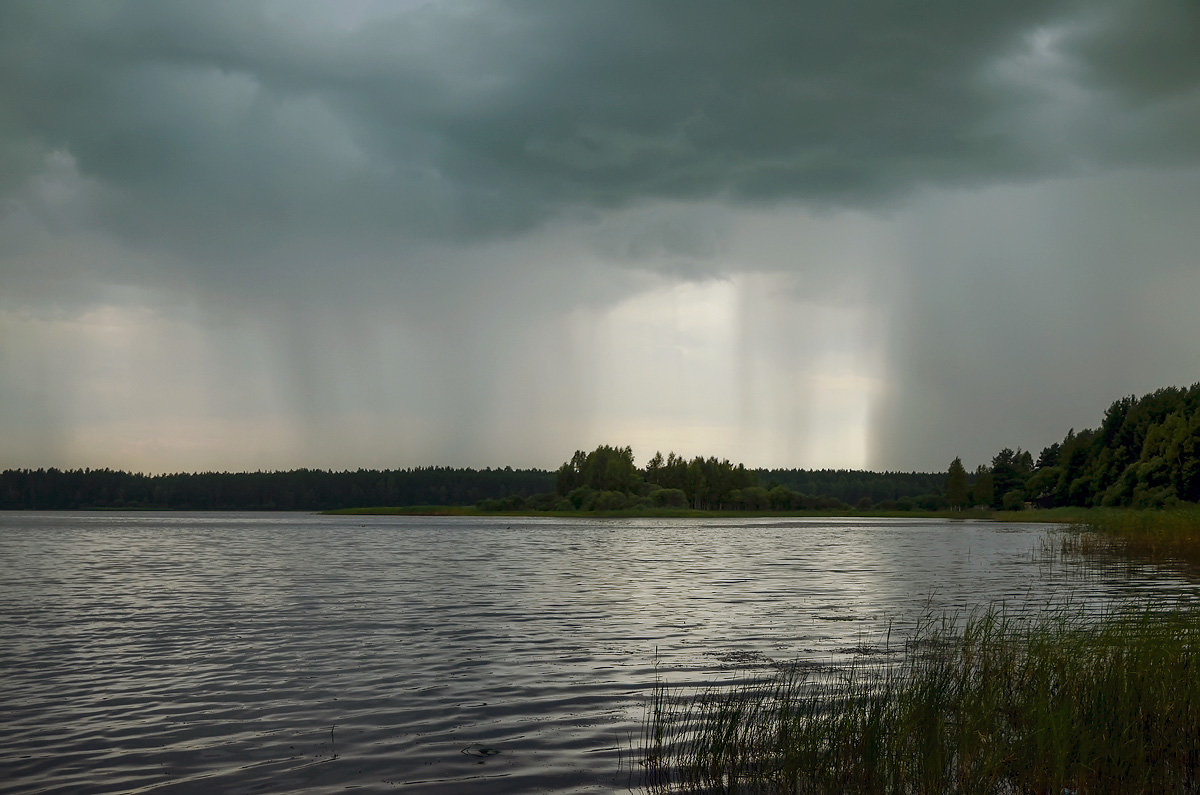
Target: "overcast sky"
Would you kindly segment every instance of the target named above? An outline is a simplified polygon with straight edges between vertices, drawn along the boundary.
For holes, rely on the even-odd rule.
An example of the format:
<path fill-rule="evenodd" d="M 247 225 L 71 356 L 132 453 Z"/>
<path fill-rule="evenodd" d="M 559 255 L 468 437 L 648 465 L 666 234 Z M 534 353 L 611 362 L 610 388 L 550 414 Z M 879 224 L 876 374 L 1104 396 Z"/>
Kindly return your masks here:
<path fill-rule="evenodd" d="M 557 466 L 576 449 L 629 443 L 641 464 L 656 450 L 727 457 L 754 466 L 943 470 L 956 455 L 972 468 L 1006 446 L 1039 450 L 1074 428 L 1095 426 L 1115 398 L 1200 381 L 1200 5 L 1194 0 L 1089 0 L 1085 2 L 572 2 L 24 2 L 0 3 L 0 468 L 51 466 L 167 471 L 420 466 Z"/>

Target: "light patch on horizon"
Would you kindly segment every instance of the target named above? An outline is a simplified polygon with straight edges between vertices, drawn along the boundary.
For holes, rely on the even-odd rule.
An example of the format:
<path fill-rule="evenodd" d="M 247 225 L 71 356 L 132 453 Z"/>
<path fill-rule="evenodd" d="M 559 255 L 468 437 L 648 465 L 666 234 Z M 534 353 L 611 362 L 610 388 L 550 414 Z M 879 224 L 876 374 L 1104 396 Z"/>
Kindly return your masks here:
<path fill-rule="evenodd" d="M 99 304 L 77 315 L 62 313 L 42 318 L 0 312 L 0 329 L 16 338 L 37 342 L 32 357 L 0 359 L 0 370 L 8 370 L 6 381 L 24 384 L 28 421 L 8 441 L 12 449 L 22 452 L 33 466 L 61 466 L 60 457 L 91 468 L 120 468 L 135 460 L 140 470 L 157 472 L 222 468 L 230 458 L 229 450 L 238 449 L 237 462 L 244 468 L 255 461 L 283 463 L 295 451 L 294 430 L 285 418 L 273 414 L 272 386 L 259 369 L 231 369 L 207 331 L 184 314 L 169 318 L 136 303 Z M 231 402 L 236 405 L 236 417 L 230 414 Z M 232 402 L 228 392 L 238 393 Z"/>
<path fill-rule="evenodd" d="M 579 357 L 585 362 L 583 387 L 589 428 L 583 448 L 594 443 L 630 444 L 641 461 L 655 451 L 711 450 L 707 454 L 716 455 L 733 441 L 736 428 L 733 400 L 736 304 L 736 288 L 730 280 L 714 279 L 700 282 L 663 280 L 661 286 L 647 290 L 603 310 L 576 313 L 573 333 Z"/>
<path fill-rule="evenodd" d="M 829 290 L 809 290 L 804 275 L 779 273 L 741 276 L 739 378 L 743 439 L 761 466 L 862 469 L 869 465 L 870 420 L 882 393 L 883 363 L 887 350 L 883 319 L 862 285 L 842 284 L 833 300 Z"/>
<path fill-rule="evenodd" d="M 372 336 L 331 335 L 315 317 L 309 339 L 325 337 L 328 355 L 320 357 L 321 373 L 307 363 L 298 373 L 284 364 L 307 339 L 273 317 L 243 318 L 215 330 L 201 314 L 178 311 L 170 318 L 134 302 L 97 305 L 81 313 L 36 317 L 0 311 L 0 338 L 26 340 L 22 349 L 0 347 L 0 384 L 20 384 L 21 392 L 5 401 L 20 411 L 21 427 L 6 438 L 6 452 L 23 457 L 28 466 L 61 466 L 64 459 L 89 468 L 132 468 L 148 472 L 279 469 L 301 466 L 340 468 L 412 466 L 436 455 L 444 429 L 428 421 L 428 414 L 388 401 L 404 388 L 397 374 L 373 372 L 378 363 L 389 363 L 400 373 L 413 365 L 402 335 L 388 327 L 372 327 Z M 299 354 L 306 363 L 312 349 Z"/>
<path fill-rule="evenodd" d="M 725 457 L 763 467 L 863 468 L 867 464 L 869 423 L 881 390 L 879 358 L 884 354 L 870 308 L 846 304 L 826 306 L 799 299 L 788 275 L 752 274 L 697 282 L 670 282 L 620 303 L 599 316 L 579 317 L 574 334 L 593 340 L 594 367 L 589 387 L 593 428 L 587 444 L 630 444 L 641 461 L 656 452 Z"/>

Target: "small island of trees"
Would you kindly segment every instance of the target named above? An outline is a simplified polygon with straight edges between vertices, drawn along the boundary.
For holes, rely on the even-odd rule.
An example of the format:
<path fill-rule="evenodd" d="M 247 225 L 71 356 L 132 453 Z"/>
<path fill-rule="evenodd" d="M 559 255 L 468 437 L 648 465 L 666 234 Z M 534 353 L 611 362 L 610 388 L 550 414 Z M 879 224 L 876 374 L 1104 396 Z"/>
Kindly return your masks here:
<path fill-rule="evenodd" d="M 478 506 L 484 511 L 623 511 L 627 512 L 674 510 L 715 511 L 840 511 L 881 506 L 888 510 L 937 510 L 945 505 L 939 494 L 941 475 L 920 473 L 877 473 L 842 470 L 755 470 L 715 457 L 694 457 L 689 460 L 677 454 L 656 452 L 643 470 L 636 467 L 632 448 L 602 445 L 590 452 L 578 451 L 555 472 L 555 491 L 526 497 L 516 495 L 481 501 Z M 815 485 L 826 490 L 816 494 L 790 488 L 787 482 Z M 869 494 L 882 495 L 878 504 Z"/>

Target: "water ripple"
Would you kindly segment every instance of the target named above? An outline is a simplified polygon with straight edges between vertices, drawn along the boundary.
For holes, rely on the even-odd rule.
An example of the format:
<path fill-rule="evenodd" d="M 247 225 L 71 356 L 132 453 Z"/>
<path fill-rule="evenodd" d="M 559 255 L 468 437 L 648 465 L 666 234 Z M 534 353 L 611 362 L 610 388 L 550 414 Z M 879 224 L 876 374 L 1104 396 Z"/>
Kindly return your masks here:
<path fill-rule="evenodd" d="M 795 658 L 828 663 L 880 649 L 880 636 L 927 610 L 964 610 L 996 599 L 1043 604 L 1065 600 L 1105 603 L 1149 593 L 1195 597 L 1195 586 L 1179 577 L 1139 567 L 1104 569 L 1040 563 L 1036 552 L 1042 528 L 965 522 L 808 520 L 592 521 L 313 516 L 294 514 L 0 514 L 0 555 L 7 573 L 0 585 L 1 772 L 8 792 L 308 792 L 413 790 L 423 792 L 622 792 L 638 783 L 631 755 L 647 690 L 659 676 L 686 687 L 726 682 Z"/>

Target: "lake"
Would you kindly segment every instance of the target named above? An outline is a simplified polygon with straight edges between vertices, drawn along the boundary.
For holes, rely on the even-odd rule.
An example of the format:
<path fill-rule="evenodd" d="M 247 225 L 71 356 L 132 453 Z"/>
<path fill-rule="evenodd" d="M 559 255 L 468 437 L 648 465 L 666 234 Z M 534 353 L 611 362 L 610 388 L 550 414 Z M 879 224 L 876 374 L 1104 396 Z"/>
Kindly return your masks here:
<path fill-rule="evenodd" d="M 1096 607 L 1151 597 L 1195 599 L 1196 582 L 1148 566 L 1052 561 L 1044 552 L 1045 526 L 964 521 L 823 519 L 619 520 L 323 516 L 288 513 L 94 513 L 0 513 L 0 778 L 12 792 L 387 792 L 623 792 L 638 786 L 635 748 L 644 701 L 657 675 L 681 687 L 729 682 L 793 659 L 832 664 L 874 649 L 928 611 L 957 613 L 1001 599 L 1016 609 L 1066 603 Z"/>

